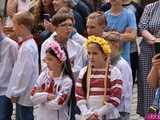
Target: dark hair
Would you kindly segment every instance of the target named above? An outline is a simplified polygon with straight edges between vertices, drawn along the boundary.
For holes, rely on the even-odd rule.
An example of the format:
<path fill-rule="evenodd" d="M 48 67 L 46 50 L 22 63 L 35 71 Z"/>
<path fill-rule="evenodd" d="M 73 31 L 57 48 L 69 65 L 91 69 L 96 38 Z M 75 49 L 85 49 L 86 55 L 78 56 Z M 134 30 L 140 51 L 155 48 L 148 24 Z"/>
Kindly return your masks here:
<path fill-rule="evenodd" d="M 87 77 L 88 67 L 87 65 L 87 69 L 83 76 L 82 81 L 82 89 L 84 93 L 84 94 L 86 98 L 87 90 Z"/>
<path fill-rule="evenodd" d="M 46 51 L 46 53 L 49 53 L 58 59 L 58 58 L 54 51 L 50 48 L 49 47 Z"/>
<path fill-rule="evenodd" d="M 68 104 L 70 108 L 71 106 L 71 111 L 69 112 L 71 112 L 70 116 L 72 117 L 70 118 L 71 120 L 74 119 L 75 111 L 76 104 L 75 89 L 75 82 L 73 74 L 71 67 L 71 66 L 70 62 L 71 64 L 69 57 L 68 58 L 68 53 L 65 47 L 63 45 L 62 48 L 63 49 L 65 53 L 67 58 L 63 65 L 64 65 L 64 75 L 68 75 L 72 80 L 72 87 L 70 96 Z"/>
<path fill-rule="evenodd" d="M 61 23 L 68 19 L 72 19 L 70 20 L 74 21 L 74 18 L 71 14 L 67 13 L 56 13 L 52 18 L 52 24 L 55 26 L 57 26 Z"/>
<path fill-rule="evenodd" d="M 74 113 L 76 112 L 74 112 L 76 104 L 75 91 L 75 83 L 73 73 L 71 67 L 70 60 L 68 56 L 68 53 L 65 47 L 63 46 L 61 46 L 62 50 L 64 50 L 65 54 L 67 59 L 64 61 L 63 68 L 64 68 L 63 75 L 65 75 L 69 76 L 72 80 L 72 87 L 70 97 L 68 103 L 69 107 L 71 107 L 71 112 L 70 116 L 74 118 Z M 54 56 L 58 59 L 58 58 L 54 51 L 50 48 L 49 47 L 46 51 L 46 53 L 49 53 Z"/>

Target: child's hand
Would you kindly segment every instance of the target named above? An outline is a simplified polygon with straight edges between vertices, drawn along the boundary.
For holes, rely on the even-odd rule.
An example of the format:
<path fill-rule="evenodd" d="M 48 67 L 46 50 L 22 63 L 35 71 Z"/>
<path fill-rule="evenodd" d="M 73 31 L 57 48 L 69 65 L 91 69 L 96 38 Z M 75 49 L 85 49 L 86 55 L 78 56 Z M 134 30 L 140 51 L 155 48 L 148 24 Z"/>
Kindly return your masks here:
<path fill-rule="evenodd" d="M 125 33 L 131 33 L 132 32 L 132 28 L 131 27 L 127 27 L 125 31 Z"/>
<path fill-rule="evenodd" d="M 11 98 L 11 102 L 14 103 L 16 103 L 18 98 L 19 97 L 16 97 L 12 96 Z"/>
<path fill-rule="evenodd" d="M 154 67 L 159 67 L 160 69 L 160 53 L 158 54 L 156 54 L 152 59 L 152 63 Z"/>
<path fill-rule="evenodd" d="M 50 93 L 48 93 L 47 100 L 48 101 L 50 101 L 54 99 L 54 95 Z"/>

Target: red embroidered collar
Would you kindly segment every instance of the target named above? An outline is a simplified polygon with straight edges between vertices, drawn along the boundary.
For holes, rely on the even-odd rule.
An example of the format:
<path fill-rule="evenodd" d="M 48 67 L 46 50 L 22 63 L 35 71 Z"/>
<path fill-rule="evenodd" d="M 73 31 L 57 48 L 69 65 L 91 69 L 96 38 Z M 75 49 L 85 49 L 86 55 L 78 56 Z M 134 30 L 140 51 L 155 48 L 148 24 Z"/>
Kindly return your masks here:
<path fill-rule="evenodd" d="M 33 38 L 33 35 L 30 35 L 26 36 L 26 37 L 22 39 L 23 40 L 18 42 L 19 46 L 21 46 L 23 42 L 24 42 Z"/>

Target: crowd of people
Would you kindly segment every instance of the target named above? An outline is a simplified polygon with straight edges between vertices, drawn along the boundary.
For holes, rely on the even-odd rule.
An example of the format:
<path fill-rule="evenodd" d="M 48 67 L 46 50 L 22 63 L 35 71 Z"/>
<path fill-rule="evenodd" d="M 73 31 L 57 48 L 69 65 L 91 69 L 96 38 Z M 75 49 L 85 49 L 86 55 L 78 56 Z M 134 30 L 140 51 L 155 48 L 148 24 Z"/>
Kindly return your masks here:
<path fill-rule="evenodd" d="M 159 74 L 159 55 L 154 55 L 157 53 L 155 49 L 155 43 L 160 42 L 160 13 L 160 0 L 158 0 L 145 6 L 131 0 L 108 0 L 110 1 L 101 0 L 97 1 L 93 0 L 7 0 L 5 4 L 5 8 L 6 15 L 0 15 L 0 104 L 0 120 L 10 120 L 13 112 L 13 104 L 16 104 L 16 120 L 106 120 L 129 120 L 131 111 L 132 95 L 133 87 L 137 80 L 138 90 L 138 94 L 137 113 L 141 116 L 145 118 L 152 103 L 155 95 L 155 90 L 158 86 Z M 143 37 L 138 47 L 138 37 Z M 139 46 L 140 52 L 137 51 Z"/>

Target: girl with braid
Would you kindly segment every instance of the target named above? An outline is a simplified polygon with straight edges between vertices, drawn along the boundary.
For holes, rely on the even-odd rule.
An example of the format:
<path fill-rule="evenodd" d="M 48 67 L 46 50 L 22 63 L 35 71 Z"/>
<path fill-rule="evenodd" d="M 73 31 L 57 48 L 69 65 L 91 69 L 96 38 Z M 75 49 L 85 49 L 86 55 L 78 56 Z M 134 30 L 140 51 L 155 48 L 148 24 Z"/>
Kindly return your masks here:
<path fill-rule="evenodd" d="M 85 43 L 85 44 L 88 54 L 89 62 L 88 66 L 87 66 L 80 71 L 79 77 L 76 83 L 76 94 L 77 104 L 81 112 L 81 115 L 76 115 L 76 118 L 82 120 L 114 120 L 119 118 L 119 113 L 117 109 L 117 108 L 120 103 L 121 96 L 122 92 L 122 79 L 121 74 L 118 68 L 111 66 L 109 60 L 109 56 L 111 52 L 111 49 L 108 42 L 102 38 L 93 36 L 89 36 Z"/>

